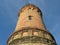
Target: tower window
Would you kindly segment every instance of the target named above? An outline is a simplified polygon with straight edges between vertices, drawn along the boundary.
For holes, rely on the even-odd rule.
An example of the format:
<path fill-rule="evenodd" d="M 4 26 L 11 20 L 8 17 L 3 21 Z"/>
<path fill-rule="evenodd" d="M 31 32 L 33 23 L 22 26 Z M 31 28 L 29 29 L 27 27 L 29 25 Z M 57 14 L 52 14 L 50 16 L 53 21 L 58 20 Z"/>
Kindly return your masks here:
<path fill-rule="evenodd" d="M 29 20 L 32 20 L 32 16 L 28 16 Z"/>
<path fill-rule="evenodd" d="M 23 36 L 28 36 L 28 32 L 23 32 Z"/>
<path fill-rule="evenodd" d="M 39 35 L 38 32 L 34 32 L 34 35 L 38 36 Z"/>

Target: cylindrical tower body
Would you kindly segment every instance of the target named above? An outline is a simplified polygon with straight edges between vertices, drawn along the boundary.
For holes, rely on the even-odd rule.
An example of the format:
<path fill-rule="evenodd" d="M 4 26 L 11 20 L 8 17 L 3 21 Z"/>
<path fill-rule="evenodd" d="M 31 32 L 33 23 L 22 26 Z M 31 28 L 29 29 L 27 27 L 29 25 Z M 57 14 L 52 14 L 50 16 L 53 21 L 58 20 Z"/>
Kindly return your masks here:
<path fill-rule="evenodd" d="M 53 37 L 46 29 L 42 19 L 42 14 L 40 9 L 34 5 L 30 4 L 29 4 L 25 6 L 20 10 L 18 17 L 18 21 L 14 32 L 10 37 L 8 41 L 7 45 L 56 45 L 56 43 Z"/>

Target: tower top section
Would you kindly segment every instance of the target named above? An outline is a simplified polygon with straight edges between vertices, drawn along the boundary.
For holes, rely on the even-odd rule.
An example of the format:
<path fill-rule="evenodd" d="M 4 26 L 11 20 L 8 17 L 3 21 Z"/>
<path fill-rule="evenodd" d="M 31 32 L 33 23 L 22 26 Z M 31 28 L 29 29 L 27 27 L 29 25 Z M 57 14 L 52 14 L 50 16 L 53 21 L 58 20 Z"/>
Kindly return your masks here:
<path fill-rule="evenodd" d="M 28 28 L 26 27 L 32 28 L 36 28 L 46 30 L 44 23 L 43 24 L 42 14 L 41 10 L 36 6 L 32 4 L 27 4 L 29 5 L 25 5 L 19 12 L 18 16 L 18 20 L 17 25 L 15 31 L 17 31 L 23 28 Z"/>
<path fill-rule="evenodd" d="M 31 4 L 28 4 L 21 8 L 20 12 L 19 10 L 18 18 L 20 15 L 20 13 L 24 12 L 25 9 L 30 10 L 28 9 L 37 10 L 35 11 L 40 12 L 41 17 L 42 15 L 42 13 L 40 9 L 35 5 Z"/>

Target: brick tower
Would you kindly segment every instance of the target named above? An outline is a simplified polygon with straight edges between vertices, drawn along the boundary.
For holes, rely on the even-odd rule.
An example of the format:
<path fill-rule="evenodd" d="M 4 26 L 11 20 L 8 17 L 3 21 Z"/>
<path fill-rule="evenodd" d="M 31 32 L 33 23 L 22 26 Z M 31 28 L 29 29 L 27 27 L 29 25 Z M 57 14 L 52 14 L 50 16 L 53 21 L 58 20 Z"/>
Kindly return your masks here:
<path fill-rule="evenodd" d="M 56 42 L 52 35 L 47 31 L 43 22 L 41 10 L 36 6 L 31 4 L 27 4 L 29 5 L 24 6 L 20 11 L 18 15 L 18 20 L 14 33 L 10 36 L 8 40 L 7 45 L 56 45 Z"/>

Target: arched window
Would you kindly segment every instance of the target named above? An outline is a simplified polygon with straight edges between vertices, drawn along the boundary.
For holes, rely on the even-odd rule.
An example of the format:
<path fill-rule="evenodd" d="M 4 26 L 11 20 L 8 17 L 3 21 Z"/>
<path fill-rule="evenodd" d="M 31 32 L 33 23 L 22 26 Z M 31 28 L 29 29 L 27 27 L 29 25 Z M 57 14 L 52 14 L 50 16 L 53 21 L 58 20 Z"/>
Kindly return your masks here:
<path fill-rule="evenodd" d="M 33 35 L 38 36 L 39 36 L 39 32 L 33 32 Z"/>
<path fill-rule="evenodd" d="M 28 32 L 23 32 L 23 36 L 28 36 Z"/>

